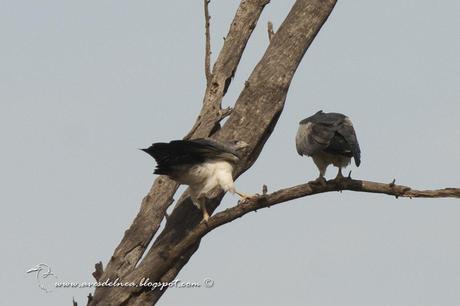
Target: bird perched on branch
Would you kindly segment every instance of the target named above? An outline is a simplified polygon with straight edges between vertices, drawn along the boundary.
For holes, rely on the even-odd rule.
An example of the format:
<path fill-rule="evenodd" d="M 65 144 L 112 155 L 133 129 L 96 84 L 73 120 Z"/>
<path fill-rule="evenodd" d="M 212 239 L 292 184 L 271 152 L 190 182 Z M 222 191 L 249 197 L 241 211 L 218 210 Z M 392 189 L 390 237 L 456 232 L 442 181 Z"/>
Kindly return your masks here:
<path fill-rule="evenodd" d="M 306 155 L 311 157 L 319 170 L 319 176 L 317 181 L 324 183 L 325 181 L 324 175 L 328 166 L 332 164 L 338 168 L 337 180 L 343 177 L 341 169 L 349 165 L 353 156 L 356 166 L 360 166 L 360 148 L 353 125 L 348 117 L 339 113 L 325 113 L 321 110 L 312 116 L 300 121 L 298 131 L 296 137 L 296 147 L 299 155 Z"/>
<path fill-rule="evenodd" d="M 152 156 L 157 162 L 157 166 L 154 172 L 156 174 L 166 175 L 180 184 L 189 185 L 192 202 L 202 211 L 204 220 L 207 221 L 209 217 L 206 207 L 206 203 L 205 194 L 217 186 L 220 186 L 225 192 L 229 191 L 239 195 L 243 200 L 252 196 L 236 191 L 233 179 L 233 168 L 237 164 L 241 157 L 240 150 L 248 146 L 248 144 L 242 141 L 237 141 L 230 143 L 225 143 L 210 139 L 196 139 L 192 140 L 174 140 L 168 143 L 155 143 L 147 149 L 141 149 Z"/>

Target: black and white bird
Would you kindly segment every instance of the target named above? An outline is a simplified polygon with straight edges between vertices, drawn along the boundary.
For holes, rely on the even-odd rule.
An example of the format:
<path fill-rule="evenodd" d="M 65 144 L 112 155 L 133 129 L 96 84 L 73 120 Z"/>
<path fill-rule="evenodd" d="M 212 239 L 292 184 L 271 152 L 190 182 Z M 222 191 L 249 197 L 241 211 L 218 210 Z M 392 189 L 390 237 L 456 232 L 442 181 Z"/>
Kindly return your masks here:
<path fill-rule="evenodd" d="M 205 204 L 205 194 L 217 186 L 220 186 L 225 192 L 229 191 L 238 195 L 244 199 L 252 197 L 236 191 L 233 179 L 233 170 L 235 166 L 239 161 L 241 157 L 241 149 L 248 147 L 247 143 L 241 141 L 237 141 L 230 143 L 225 143 L 210 139 L 195 139 L 193 140 L 174 140 L 168 143 L 154 143 L 148 149 L 141 149 L 150 155 L 156 160 L 157 164 L 154 174 L 166 175 L 180 184 L 184 184 L 190 186 L 190 193 L 192 201 L 198 208 L 202 210 L 204 220 L 207 221 L 209 217 Z"/>
<path fill-rule="evenodd" d="M 317 180 L 321 182 L 325 181 L 324 177 L 327 167 L 331 164 L 338 167 L 337 179 L 342 178 L 342 174 L 341 169 L 350 164 L 352 157 L 354 159 L 356 166 L 360 166 L 360 148 L 353 125 L 348 117 L 339 113 L 326 113 L 320 111 L 313 115 L 299 122 L 299 126 L 296 138 L 296 147 L 299 155 L 306 155 L 311 157 L 319 170 L 319 176 Z"/>

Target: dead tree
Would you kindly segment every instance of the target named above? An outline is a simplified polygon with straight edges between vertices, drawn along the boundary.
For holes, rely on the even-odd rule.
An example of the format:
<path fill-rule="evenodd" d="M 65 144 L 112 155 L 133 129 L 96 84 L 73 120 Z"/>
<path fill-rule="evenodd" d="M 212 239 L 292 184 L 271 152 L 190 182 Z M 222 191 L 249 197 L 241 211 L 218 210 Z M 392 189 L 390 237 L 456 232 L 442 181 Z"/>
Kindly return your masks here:
<path fill-rule="evenodd" d="M 211 71 L 208 0 L 204 0 L 206 45 L 205 63 L 206 89 L 201 110 L 195 124 L 184 139 L 210 137 L 220 140 L 242 140 L 250 144 L 234 174 L 235 178 L 245 172 L 257 159 L 266 141 L 271 134 L 283 109 L 287 93 L 294 74 L 306 51 L 333 9 L 337 0 L 297 0 L 276 33 L 271 22 L 268 27 L 269 44 L 263 56 L 254 68 L 233 108 L 221 109 L 221 102 L 230 85 L 244 50 L 261 13 L 270 0 L 242 0 L 237 10 L 222 48 Z M 178 200 L 170 216 L 165 213 L 172 203 L 178 184 L 164 176 L 160 176 L 155 181 L 149 192 L 143 200 L 139 212 L 110 259 L 104 271 L 100 265 L 94 275 L 99 281 L 119 279 L 123 282 L 139 283 L 140 279 L 148 277 L 151 282 L 167 282 L 172 281 L 198 248 L 202 237 L 212 230 L 249 212 L 297 198 L 330 191 L 347 190 L 388 194 L 398 197 L 460 197 L 460 189 L 452 188 L 428 191 L 419 191 L 392 183 L 378 183 L 348 179 L 328 181 L 325 185 L 305 184 L 280 190 L 270 194 L 264 193 L 255 199 L 237 205 L 211 217 L 207 223 L 200 223 L 202 216 L 200 211 L 193 206 L 186 190 Z M 153 305 L 165 291 L 139 287 L 99 287 L 89 298 L 88 305 Z M 211 214 L 223 198 L 223 191 L 214 189 L 207 196 L 207 208 Z M 166 226 L 147 251 L 148 245 L 166 217 Z M 220 123 L 225 117 L 229 118 L 221 128 Z"/>

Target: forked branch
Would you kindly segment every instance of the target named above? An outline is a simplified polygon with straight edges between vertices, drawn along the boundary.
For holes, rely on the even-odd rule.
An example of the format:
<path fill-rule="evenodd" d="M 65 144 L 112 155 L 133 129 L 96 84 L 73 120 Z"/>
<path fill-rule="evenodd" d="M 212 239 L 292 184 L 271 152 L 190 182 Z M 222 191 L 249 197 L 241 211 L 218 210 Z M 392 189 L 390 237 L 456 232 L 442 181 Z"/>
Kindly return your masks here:
<path fill-rule="evenodd" d="M 228 87 L 231 76 L 236 69 L 242 56 L 243 52 L 263 9 L 270 0 L 247 0 L 240 3 L 227 35 L 227 39 L 217 57 L 211 75 L 213 85 L 207 87 L 201 111 L 195 124 L 185 138 L 209 137 L 215 126 L 223 118 L 221 113 L 217 111 L 221 109 L 221 101 L 224 94 L 224 87 Z M 144 198 L 139 212 L 111 257 L 101 277 L 105 279 L 109 278 L 114 279 L 127 273 L 135 268 L 148 246 L 152 238 L 157 232 L 169 206 L 174 202 L 173 197 L 179 185 L 175 182 L 161 175 L 155 181 L 150 191 Z M 105 288 L 97 288 L 94 299 L 97 300 L 101 290 L 106 292 Z"/>

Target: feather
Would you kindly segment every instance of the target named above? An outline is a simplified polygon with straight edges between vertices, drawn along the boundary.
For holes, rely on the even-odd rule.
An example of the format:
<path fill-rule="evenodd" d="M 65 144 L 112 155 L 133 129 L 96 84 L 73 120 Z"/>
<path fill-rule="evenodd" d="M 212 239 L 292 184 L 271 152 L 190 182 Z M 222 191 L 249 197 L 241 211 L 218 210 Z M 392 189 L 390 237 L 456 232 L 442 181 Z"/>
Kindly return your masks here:
<path fill-rule="evenodd" d="M 188 167 L 208 161 L 224 160 L 233 163 L 238 162 L 239 156 L 235 150 L 228 146 L 209 139 L 197 139 L 195 140 L 175 140 L 168 143 L 155 143 L 147 149 L 141 149 L 145 152 L 152 156 L 157 162 L 157 166 L 154 173 L 159 174 L 170 175 L 177 176 L 177 172 L 186 167 Z"/>
<path fill-rule="evenodd" d="M 353 156 L 356 166 L 359 166 L 361 162 L 361 153 L 360 148 L 353 125 L 348 117 L 339 113 L 325 113 L 321 111 L 299 122 L 299 126 L 296 138 L 296 148 L 299 155 L 305 155 L 313 157 L 320 170 L 323 174 L 328 164 L 333 164 L 340 168 L 346 166 Z"/>

